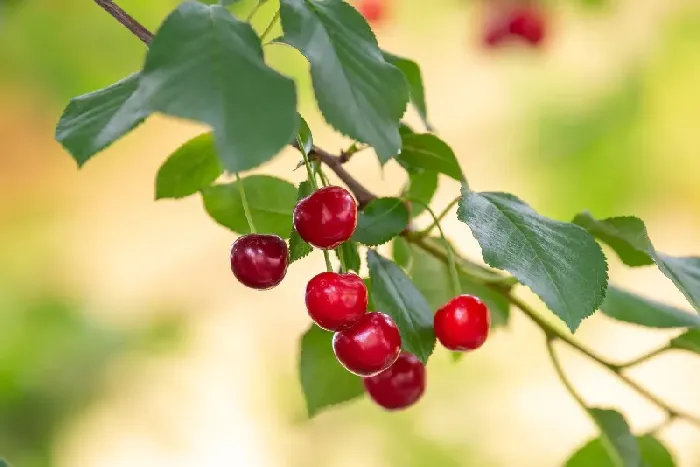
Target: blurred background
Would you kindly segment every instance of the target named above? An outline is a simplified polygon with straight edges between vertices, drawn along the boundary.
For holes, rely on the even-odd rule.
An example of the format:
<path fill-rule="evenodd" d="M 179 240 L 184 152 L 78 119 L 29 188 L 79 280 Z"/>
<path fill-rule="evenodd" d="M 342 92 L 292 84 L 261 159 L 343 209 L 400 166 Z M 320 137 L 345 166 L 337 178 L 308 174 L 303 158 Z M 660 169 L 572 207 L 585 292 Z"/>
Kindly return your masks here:
<path fill-rule="evenodd" d="M 483 349 L 456 364 L 440 349 L 430 361 L 428 390 L 421 403 L 404 413 L 386 414 L 365 400 L 346 404 L 307 421 L 296 369 L 298 339 L 309 324 L 303 305 L 304 283 L 324 266 L 319 252 L 293 265 L 281 286 L 262 295 L 236 283 L 228 267 L 228 250 L 235 237 L 206 216 L 199 197 L 154 203 L 153 179 L 162 160 L 202 127 L 156 116 L 78 171 L 74 162 L 53 139 L 54 126 L 70 97 L 106 86 L 140 67 L 145 47 L 90 0 L 8 0 L 0 12 L 0 455 L 18 467 L 221 467 L 225 466 L 362 467 L 545 467 L 562 465 L 571 452 L 596 433 L 549 367 L 540 331 L 516 313 L 509 327 L 496 333 Z M 657 249 L 670 254 L 700 255 L 700 0 L 566 0 L 545 2 L 548 35 L 540 47 L 512 46 L 489 50 L 482 41 L 489 5 L 477 0 L 387 0 L 384 18 L 373 26 L 383 48 L 416 60 L 422 65 L 431 122 L 457 153 L 473 189 L 515 192 L 543 214 L 566 221 L 585 208 L 598 217 L 633 214 L 644 218 Z M 574 381 L 592 405 L 621 407 L 634 429 L 641 432 L 663 420 L 663 414 L 578 355 L 564 351 L 565 362 Z M 689 412 L 700 413 L 700 359 L 670 353 L 633 370 L 632 375 L 662 397 Z M 673 334 L 623 326 L 598 316 L 585 321 L 578 336 L 610 359 L 624 360 L 654 348 Z M 320 145 L 333 150 L 346 144 L 318 118 L 303 58 L 287 47 L 267 46 L 266 52 L 272 65 L 299 80 L 302 109 Z M 652 267 L 627 271 L 611 256 L 612 280 L 647 296 L 689 309 L 671 283 Z M 381 174 L 371 153 L 361 153 L 348 166 L 378 194 L 395 194 L 405 182 L 401 171 L 391 165 Z M 700 433 L 678 421 L 661 433 L 682 467 L 700 467 Z M 178 0 L 121 0 L 121 6 L 153 30 Z M 302 171 L 292 172 L 299 157 L 290 150 L 259 170 L 299 182 Z M 478 258 L 480 253 L 466 226 L 451 217 L 445 227 L 467 255 Z M 444 179 L 433 204 L 440 210 L 458 192 L 456 184 Z M 256 15 L 256 25 L 264 28 L 275 6 L 273 1 Z M 253 2 L 246 0 L 235 8 L 245 15 Z"/>

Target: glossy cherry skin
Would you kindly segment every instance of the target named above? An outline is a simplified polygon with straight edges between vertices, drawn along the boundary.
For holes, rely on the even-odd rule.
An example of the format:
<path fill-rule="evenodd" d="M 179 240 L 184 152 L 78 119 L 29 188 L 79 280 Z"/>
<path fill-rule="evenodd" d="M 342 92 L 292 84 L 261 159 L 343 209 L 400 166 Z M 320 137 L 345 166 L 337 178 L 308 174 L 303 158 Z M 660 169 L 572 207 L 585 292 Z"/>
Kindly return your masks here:
<path fill-rule="evenodd" d="M 422 396 L 426 387 L 426 368 L 415 355 L 403 351 L 393 365 L 377 375 L 363 379 L 364 388 L 372 400 L 381 407 L 391 411 L 404 409 L 416 403 Z"/>
<path fill-rule="evenodd" d="M 392 318 L 385 314 L 377 312 L 365 314 L 353 325 L 334 334 L 332 344 L 335 355 L 341 364 L 351 372 L 359 376 L 366 377 L 373 376 L 385 370 L 395 362 L 401 351 L 401 338 L 397 327 Z"/>
<path fill-rule="evenodd" d="M 511 12 L 508 24 L 508 30 L 512 35 L 520 37 L 532 46 L 537 46 L 541 44 L 545 37 L 546 31 L 545 18 L 540 11 L 532 7 L 525 6 L 517 9 Z"/>
<path fill-rule="evenodd" d="M 361 0 L 357 6 L 358 11 L 364 16 L 368 23 L 376 23 L 382 20 L 385 16 L 385 0 Z"/>
<path fill-rule="evenodd" d="M 333 272 L 322 272 L 310 280 L 306 287 L 305 302 L 309 315 L 319 327 L 331 331 L 338 331 L 354 323 L 366 312 L 368 303 L 368 292 L 364 282 L 360 277 L 353 273 L 340 274 Z"/>
<path fill-rule="evenodd" d="M 490 314 L 488 308 L 479 298 L 469 295 L 460 295 L 451 300 L 437 311 L 434 317 L 434 328 L 436 336 L 442 345 L 448 349 L 458 351 L 468 351 L 475 350 L 482 346 L 488 337 L 490 326 Z"/>
<path fill-rule="evenodd" d="M 289 254 L 286 242 L 278 236 L 262 234 L 249 234 L 239 237 L 232 246 L 230 257 L 232 271 L 238 281 L 250 288 L 261 290 L 272 288 L 279 284 L 285 276 L 289 262 Z"/>
<path fill-rule="evenodd" d="M 335 186 L 329 186 L 320 189 L 299 201 L 295 207 L 293 217 L 294 227 L 301 237 L 308 243 L 317 248 L 324 249 L 333 249 L 351 237 L 357 225 L 357 205 L 355 200 L 349 192 L 343 188 Z"/>

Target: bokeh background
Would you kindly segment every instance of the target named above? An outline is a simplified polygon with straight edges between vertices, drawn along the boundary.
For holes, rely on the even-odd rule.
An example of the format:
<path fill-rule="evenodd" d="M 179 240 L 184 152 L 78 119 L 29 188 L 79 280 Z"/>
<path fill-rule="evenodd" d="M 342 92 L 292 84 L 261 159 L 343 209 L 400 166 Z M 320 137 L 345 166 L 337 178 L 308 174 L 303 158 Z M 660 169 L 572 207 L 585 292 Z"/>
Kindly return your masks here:
<path fill-rule="evenodd" d="M 562 465 L 568 455 L 596 432 L 564 390 L 549 366 L 540 332 L 516 313 L 509 327 L 495 334 L 483 349 L 456 364 L 439 349 L 429 364 L 429 388 L 422 402 L 405 413 L 385 414 L 365 400 L 340 406 L 308 421 L 296 374 L 297 340 L 309 324 L 303 306 L 304 283 L 324 266 L 319 252 L 292 266 L 284 284 L 265 294 L 244 289 L 230 275 L 227 251 L 235 236 L 208 219 L 197 196 L 181 201 L 153 201 L 155 171 L 170 152 L 204 128 L 156 116 L 78 171 L 73 161 L 53 139 L 54 126 L 69 98 L 107 85 L 140 67 L 145 47 L 89 0 L 25 0 L 0 13 L 0 452 L 17 467 L 222 467 L 227 466 L 362 467 L 545 467 Z M 700 2 L 696 0 L 560 0 L 546 3 L 551 35 L 540 51 L 517 46 L 487 51 L 481 44 L 485 3 L 475 0 L 388 0 L 389 16 L 374 28 L 384 49 L 415 59 L 422 65 L 431 119 L 441 136 L 453 146 L 474 189 L 513 191 L 546 215 L 566 220 L 585 208 L 600 216 L 635 214 L 646 220 L 654 244 L 667 254 L 700 255 Z M 578 355 L 564 351 L 567 368 L 588 402 L 624 409 L 633 428 L 641 432 L 661 421 L 663 414 Z M 700 359 L 671 353 L 633 370 L 632 375 L 671 403 L 700 414 Z M 616 324 L 601 316 L 586 320 L 578 335 L 611 359 L 624 360 L 659 345 L 674 332 L 654 332 Z M 339 149 L 345 142 L 326 128 L 315 110 L 304 60 L 288 48 L 271 45 L 265 50 L 274 66 L 299 80 L 303 109 L 321 146 Z M 650 297 L 688 308 L 671 283 L 652 267 L 626 271 L 611 255 L 612 280 Z M 382 174 L 370 153 L 361 153 L 348 166 L 379 194 L 395 194 L 406 180 L 391 164 Z M 700 433 L 678 421 L 661 433 L 682 467 L 700 467 Z M 119 3 L 152 30 L 176 4 L 176 0 L 123 0 Z M 299 157 L 290 150 L 260 169 L 297 182 L 303 174 L 292 171 Z M 466 254 L 478 259 L 480 253 L 466 226 L 451 218 L 445 227 Z M 445 179 L 433 203 L 439 209 L 455 195 L 458 186 Z M 255 17 L 258 27 L 267 23 L 273 2 Z M 238 11 L 246 13 L 252 2 L 244 0 Z"/>

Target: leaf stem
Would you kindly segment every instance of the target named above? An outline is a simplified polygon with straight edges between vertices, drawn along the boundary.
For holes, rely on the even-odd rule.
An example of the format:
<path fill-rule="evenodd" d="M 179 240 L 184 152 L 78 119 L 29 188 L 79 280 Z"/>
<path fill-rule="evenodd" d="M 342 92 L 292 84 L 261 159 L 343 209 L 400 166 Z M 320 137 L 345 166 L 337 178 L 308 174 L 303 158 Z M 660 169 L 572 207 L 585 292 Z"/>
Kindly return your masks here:
<path fill-rule="evenodd" d="M 638 365 L 651 359 L 671 349 L 669 345 L 665 345 L 652 351 L 651 351 L 623 364 L 619 365 L 619 369 L 627 369 L 634 366 Z"/>
<path fill-rule="evenodd" d="M 271 31 L 274 26 L 278 20 L 280 16 L 280 10 L 277 10 L 275 14 L 265 29 L 260 36 L 261 43 L 263 41 Z"/>
<path fill-rule="evenodd" d="M 244 210 L 244 213 L 251 233 L 257 233 L 256 229 L 254 225 L 252 217 L 247 200 L 243 183 L 238 172 L 236 172 L 236 184 L 238 188 Z"/>
<path fill-rule="evenodd" d="M 546 342 L 547 351 L 555 371 L 564 386 L 571 396 L 586 413 L 590 415 L 589 408 L 581 396 L 576 390 L 564 371 L 561 363 L 554 348 L 554 342 L 556 338 L 548 335 Z"/>

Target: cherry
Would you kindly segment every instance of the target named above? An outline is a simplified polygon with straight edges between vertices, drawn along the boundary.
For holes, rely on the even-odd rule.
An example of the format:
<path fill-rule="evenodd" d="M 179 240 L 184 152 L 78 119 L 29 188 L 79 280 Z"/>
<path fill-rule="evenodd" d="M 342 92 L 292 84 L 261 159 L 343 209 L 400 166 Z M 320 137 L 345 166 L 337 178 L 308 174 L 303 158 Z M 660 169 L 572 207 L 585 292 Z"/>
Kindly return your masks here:
<path fill-rule="evenodd" d="M 363 314 L 355 324 L 335 333 L 332 342 L 332 346 L 335 354 L 340 363 L 351 372 L 359 376 L 367 377 L 375 375 L 390 367 L 397 359 L 401 351 L 401 337 L 397 327 L 392 318 L 385 314 L 377 312 Z"/>
<path fill-rule="evenodd" d="M 508 28 L 511 34 L 520 37 L 533 46 L 538 46 L 544 39 L 546 30 L 545 23 L 545 19 L 542 13 L 535 7 L 524 6 L 511 12 Z"/>
<path fill-rule="evenodd" d="M 358 11 L 362 14 L 369 23 L 376 23 L 382 20 L 385 16 L 385 7 L 384 0 L 362 0 L 357 7 Z"/>
<path fill-rule="evenodd" d="M 477 349 L 482 346 L 489 334 L 490 322 L 489 309 L 479 298 L 469 295 L 461 295 L 452 299 L 437 311 L 434 317 L 434 328 L 436 336 L 443 346 L 450 350 L 465 351 Z"/>
<path fill-rule="evenodd" d="M 305 299 L 306 304 L 309 315 L 319 327 L 331 331 L 337 331 L 355 322 L 366 312 L 368 301 L 368 292 L 364 282 L 359 276 L 353 273 L 340 274 L 333 272 L 322 272 L 311 279 L 307 285 Z"/>
<path fill-rule="evenodd" d="M 262 290 L 271 288 L 279 284 L 285 276 L 289 261 L 289 256 L 286 242 L 278 236 L 263 234 L 249 234 L 239 237 L 232 246 L 230 258 L 232 271 L 239 282 L 251 288 Z"/>
<path fill-rule="evenodd" d="M 398 410 L 406 408 L 416 403 L 422 396 L 426 387 L 426 368 L 415 355 L 407 352 L 402 352 L 399 357 L 391 367 L 376 375 L 363 380 L 365 390 L 373 401 L 387 410 Z"/>
<path fill-rule="evenodd" d="M 351 194 L 343 188 L 336 186 L 329 186 L 320 189 L 298 202 L 294 209 L 294 227 L 301 237 L 308 243 L 317 248 L 324 249 L 333 249 L 351 237 L 355 230 L 357 223 L 357 205 Z"/>

